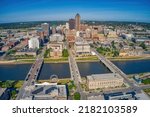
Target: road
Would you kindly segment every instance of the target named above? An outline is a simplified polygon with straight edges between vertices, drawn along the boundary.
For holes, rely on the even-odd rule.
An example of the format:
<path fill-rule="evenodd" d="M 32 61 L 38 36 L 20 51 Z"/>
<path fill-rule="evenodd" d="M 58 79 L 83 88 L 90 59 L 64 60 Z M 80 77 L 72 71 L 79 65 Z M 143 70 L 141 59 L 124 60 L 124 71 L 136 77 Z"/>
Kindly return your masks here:
<path fill-rule="evenodd" d="M 44 54 L 47 48 L 47 43 L 45 46 L 44 44 L 42 51 L 37 57 L 38 58 L 44 58 Z"/>
<path fill-rule="evenodd" d="M 69 62 L 71 77 L 71 78 L 74 82 L 77 87 L 77 92 L 79 92 L 81 96 L 81 100 L 86 100 L 87 99 L 85 93 L 84 93 L 80 84 L 82 81 L 80 73 L 76 62 L 75 57 L 72 53 L 72 51 L 69 47 L 67 43 L 66 46 L 67 44 L 67 48 L 69 53 L 69 59 L 68 57 Z"/>
<path fill-rule="evenodd" d="M 110 93 L 123 92 L 127 92 L 136 91 L 132 88 L 123 88 L 119 89 L 115 89 L 113 90 L 114 89 L 108 90 L 106 92 L 106 90 L 99 92 L 95 92 L 87 93 L 87 96 L 96 96 L 101 95 L 105 93 L 106 94 Z M 143 86 L 139 86 L 139 89 L 141 90 L 145 89 L 150 88 L 150 85 L 141 85 Z M 136 92 L 138 93 L 137 90 Z M 140 91 L 140 92 L 141 92 L 142 91 Z"/>
<path fill-rule="evenodd" d="M 43 63 L 43 59 L 39 59 L 37 58 L 35 62 L 31 67 L 31 68 L 26 77 L 23 85 L 19 91 L 18 95 L 16 99 L 17 100 L 23 99 L 30 96 L 31 92 L 32 89 L 37 79 Z"/>
<path fill-rule="evenodd" d="M 114 73 L 117 73 L 125 80 L 123 81 L 129 85 L 129 88 L 113 89 L 105 91 L 107 90 L 105 90 L 102 92 L 95 92 L 87 94 L 89 96 L 93 95 L 97 95 L 105 93 L 109 93 L 122 92 L 127 92 L 132 91 L 141 92 L 141 90 L 148 88 L 150 88 L 150 85 L 146 85 L 140 86 L 137 84 L 133 82 L 129 79 L 125 73 L 122 72 L 124 71 L 122 71 L 115 65 L 109 60 L 100 54 L 94 49 L 92 49 L 93 53 L 94 51 L 96 55 L 100 60 L 101 62 L 105 64 L 106 67 L 110 69 L 110 71 Z"/>
<path fill-rule="evenodd" d="M 134 83 L 129 80 L 126 74 L 122 71 L 115 65 L 109 60 L 100 54 L 94 49 L 91 50 L 94 52 L 95 52 L 96 56 L 99 58 L 102 63 L 104 63 L 106 67 L 110 69 L 110 71 L 114 73 L 118 73 L 123 79 L 124 77 L 124 82 L 128 84 L 129 86 L 135 90 L 139 90 L 139 86 L 138 88 L 135 84 L 134 86 Z"/>

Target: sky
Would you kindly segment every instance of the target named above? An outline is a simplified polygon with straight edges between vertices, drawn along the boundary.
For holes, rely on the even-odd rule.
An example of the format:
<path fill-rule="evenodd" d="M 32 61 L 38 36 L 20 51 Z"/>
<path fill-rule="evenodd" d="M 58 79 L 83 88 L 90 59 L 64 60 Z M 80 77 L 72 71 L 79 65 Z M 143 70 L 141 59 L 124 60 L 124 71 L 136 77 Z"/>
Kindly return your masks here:
<path fill-rule="evenodd" d="M 1 0 L 0 3 L 0 23 L 16 22 L 33 21 L 51 21 L 58 20 L 56 21 L 63 20 L 67 20 L 75 17 L 76 13 L 80 14 L 82 20 L 87 20 L 108 21 L 124 21 L 145 22 L 149 22 L 150 24 L 150 0 Z"/>

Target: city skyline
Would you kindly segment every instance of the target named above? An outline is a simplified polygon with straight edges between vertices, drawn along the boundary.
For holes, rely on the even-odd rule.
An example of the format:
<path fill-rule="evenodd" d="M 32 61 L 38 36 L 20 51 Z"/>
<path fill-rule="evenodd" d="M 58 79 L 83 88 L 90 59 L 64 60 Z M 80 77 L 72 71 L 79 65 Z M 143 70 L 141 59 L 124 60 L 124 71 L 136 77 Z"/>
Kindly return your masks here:
<path fill-rule="evenodd" d="M 61 0 L 58 3 L 53 0 L 44 0 L 40 1 L 32 0 L 13 0 L 13 2 L 8 2 L 12 0 L 2 0 L 0 10 L 0 21 L 10 22 L 12 23 L 0 23 L 0 100 L 150 100 L 150 27 L 149 18 L 150 13 L 149 2 L 145 0 L 131 1 L 127 0 L 122 2 L 116 0 L 101 1 L 95 0 L 91 2 L 87 0 Z M 132 108 L 127 108 L 127 114 L 131 109 Z"/>
<path fill-rule="evenodd" d="M 35 21 L 51 21 L 58 20 L 56 21 L 64 20 L 66 21 L 74 17 L 75 14 L 78 13 L 82 16 L 82 20 L 87 20 L 108 21 L 124 21 L 143 22 L 150 22 L 149 16 L 150 18 L 150 1 L 146 0 L 142 0 L 132 1 L 128 0 L 124 1 L 114 0 L 116 1 L 109 0 L 105 1 L 101 1 L 95 0 L 91 2 L 90 0 L 85 1 L 83 0 L 77 0 L 73 1 L 67 0 L 61 0 L 58 2 L 51 0 L 44 0 L 40 1 L 32 0 L 21 0 L 23 1 L 18 0 L 14 0 L 13 2 L 10 0 L 2 0 L 1 2 L 0 15 L 0 23 L 18 22 Z"/>

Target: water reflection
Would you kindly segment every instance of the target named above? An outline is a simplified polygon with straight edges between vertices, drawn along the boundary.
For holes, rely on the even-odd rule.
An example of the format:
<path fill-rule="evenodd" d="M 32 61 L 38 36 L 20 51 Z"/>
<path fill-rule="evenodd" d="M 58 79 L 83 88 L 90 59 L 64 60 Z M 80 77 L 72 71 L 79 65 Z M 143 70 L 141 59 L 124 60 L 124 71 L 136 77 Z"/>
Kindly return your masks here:
<path fill-rule="evenodd" d="M 31 66 L 31 64 L 22 64 L 18 65 L 0 65 L 0 80 L 24 80 L 25 77 L 29 70 Z M 49 79 L 51 75 L 55 74 L 58 75 L 59 78 L 70 78 L 70 73 L 69 64 L 67 63 L 50 63 L 48 64 L 44 64 L 40 74 L 39 79 Z M 114 64 L 116 64 L 121 70 L 127 74 L 141 73 L 144 72 L 150 72 L 150 60 L 138 60 L 134 61 L 115 61 Z M 90 63 L 86 62 L 84 63 L 78 63 L 78 66 L 82 77 L 85 76 L 93 74 L 107 73 L 111 72 L 100 62 L 92 62 Z"/>

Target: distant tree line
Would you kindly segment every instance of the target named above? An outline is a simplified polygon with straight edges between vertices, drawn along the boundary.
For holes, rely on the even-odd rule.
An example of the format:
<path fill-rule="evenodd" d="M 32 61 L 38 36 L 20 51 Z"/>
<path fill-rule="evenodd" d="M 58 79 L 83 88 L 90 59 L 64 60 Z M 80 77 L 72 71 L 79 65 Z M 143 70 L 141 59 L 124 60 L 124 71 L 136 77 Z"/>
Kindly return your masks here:
<path fill-rule="evenodd" d="M 35 21 L 33 22 L 24 22 L 10 23 L 1 23 L 0 25 L 0 29 L 14 29 L 27 28 L 35 27 L 42 24 L 42 23 L 46 22 L 50 24 L 51 25 L 56 25 L 65 24 L 66 21 Z"/>

